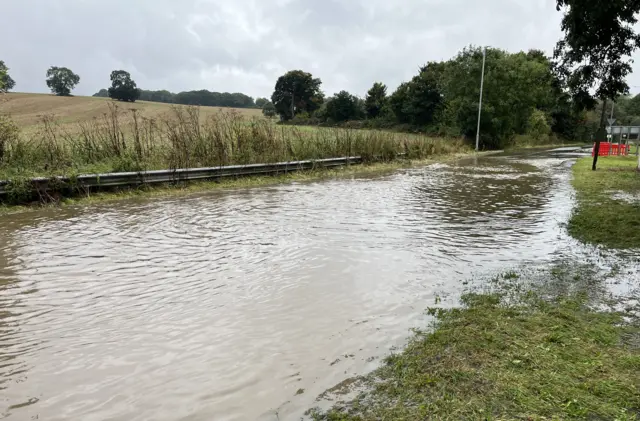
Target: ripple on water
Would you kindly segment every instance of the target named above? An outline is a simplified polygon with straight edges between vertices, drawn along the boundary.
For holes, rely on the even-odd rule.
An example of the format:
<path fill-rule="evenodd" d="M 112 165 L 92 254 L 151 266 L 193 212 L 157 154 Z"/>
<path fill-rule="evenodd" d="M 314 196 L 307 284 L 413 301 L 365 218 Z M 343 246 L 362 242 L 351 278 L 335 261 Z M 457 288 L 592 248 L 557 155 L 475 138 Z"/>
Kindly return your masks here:
<path fill-rule="evenodd" d="M 566 220 L 572 206 L 568 170 L 561 159 L 542 156 L 532 160 L 492 158 L 407 170 L 374 179 L 352 179 L 206 194 L 189 197 L 52 210 L 0 220 L 0 409 L 10 419 L 72 419 L 95 420 L 254 419 L 279 407 L 280 419 L 297 415 L 317 394 L 348 376 L 372 367 L 372 359 L 403 343 L 408 328 L 420 324 L 422 311 L 437 294 L 459 292 L 462 280 L 524 261 L 540 262 L 567 251 L 572 245 L 558 225 Z M 297 389 L 307 390 L 294 398 Z"/>

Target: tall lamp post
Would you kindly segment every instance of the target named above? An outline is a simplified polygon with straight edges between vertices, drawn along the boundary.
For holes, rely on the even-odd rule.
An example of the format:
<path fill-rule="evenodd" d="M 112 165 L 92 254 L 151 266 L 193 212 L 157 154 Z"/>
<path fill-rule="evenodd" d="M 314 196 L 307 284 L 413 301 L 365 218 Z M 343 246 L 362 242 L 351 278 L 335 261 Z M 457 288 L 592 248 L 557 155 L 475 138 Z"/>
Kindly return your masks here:
<path fill-rule="evenodd" d="M 481 113 L 482 105 L 483 91 L 484 77 L 486 57 L 486 46 L 483 49 L 483 57 L 481 77 L 480 90 L 477 126 L 476 140 L 475 151 L 478 152 L 479 150 L 480 129 Z"/>

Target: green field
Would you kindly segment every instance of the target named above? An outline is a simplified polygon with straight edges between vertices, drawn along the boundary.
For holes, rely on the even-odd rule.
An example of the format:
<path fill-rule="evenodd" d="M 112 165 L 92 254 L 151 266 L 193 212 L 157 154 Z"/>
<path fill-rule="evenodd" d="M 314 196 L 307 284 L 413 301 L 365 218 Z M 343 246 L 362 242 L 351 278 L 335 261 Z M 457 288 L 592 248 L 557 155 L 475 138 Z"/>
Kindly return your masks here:
<path fill-rule="evenodd" d="M 640 248 L 640 179 L 640 173 L 637 169 L 638 159 L 634 156 L 623 157 L 613 156 L 598 158 L 598 171 L 591 171 L 592 158 L 582 158 L 573 166 L 573 184 L 576 190 L 577 200 L 577 205 L 569 222 L 569 231 L 571 235 L 584 242 L 612 248 Z"/>

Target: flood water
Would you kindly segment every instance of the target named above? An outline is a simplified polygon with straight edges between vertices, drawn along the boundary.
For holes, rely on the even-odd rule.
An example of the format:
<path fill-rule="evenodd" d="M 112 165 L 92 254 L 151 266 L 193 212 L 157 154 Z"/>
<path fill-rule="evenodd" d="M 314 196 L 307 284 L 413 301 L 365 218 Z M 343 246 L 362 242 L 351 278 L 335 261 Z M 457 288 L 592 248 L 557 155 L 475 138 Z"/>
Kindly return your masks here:
<path fill-rule="evenodd" d="M 574 204 L 569 179 L 573 155 L 538 153 L 526 156 L 486 157 L 399 171 L 378 177 L 354 178 L 201 194 L 187 197 L 132 201 L 42 211 L 0 217 L 0 417 L 12 420 L 297 420 L 321 392 L 350 376 L 370 371 L 393 346 L 402 346 L 412 328 L 424 324 L 423 312 L 437 297 L 458 295 L 465 280 L 521 265 L 541 265 L 569 252 L 574 245 L 562 228 Z"/>

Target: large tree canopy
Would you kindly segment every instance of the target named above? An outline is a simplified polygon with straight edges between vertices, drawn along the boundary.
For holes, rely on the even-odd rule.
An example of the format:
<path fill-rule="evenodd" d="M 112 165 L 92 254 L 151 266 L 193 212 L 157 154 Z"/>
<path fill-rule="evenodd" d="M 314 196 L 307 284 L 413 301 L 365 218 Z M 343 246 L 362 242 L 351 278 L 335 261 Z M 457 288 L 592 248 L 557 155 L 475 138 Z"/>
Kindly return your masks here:
<path fill-rule="evenodd" d="M 365 98 L 365 104 L 366 114 L 368 118 L 376 118 L 380 116 L 383 108 L 386 104 L 387 100 L 387 86 L 380 82 L 376 82 L 368 92 Z"/>
<path fill-rule="evenodd" d="M 341 91 L 327 101 L 325 113 L 326 117 L 334 122 L 344 122 L 344 121 L 361 119 L 364 115 L 364 111 L 361 107 L 361 100 L 357 97 L 346 91 Z"/>
<path fill-rule="evenodd" d="M 80 81 L 80 77 L 69 69 L 65 67 L 58 67 L 52 66 L 46 73 L 47 78 L 46 83 L 53 93 L 60 96 L 69 96 L 71 92 Z"/>
<path fill-rule="evenodd" d="M 640 12 L 640 0 L 557 0 L 557 9 L 564 12 L 561 27 L 565 35 L 557 44 L 554 54 L 558 73 L 564 80 L 573 97 L 574 104 L 581 109 L 592 109 L 596 104 L 596 98 L 605 99 L 613 99 L 622 94 L 627 94 L 629 88 L 624 78 L 632 71 L 630 55 L 640 46 L 640 37 L 633 28 L 637 21 L 636 15 Z"/>
<path fill-rule="evenodd" d="M 7 92 L 11 90 L 15 87 L 15 82 L 10 76 L 8 72 L 9 68 L 5 65 L 4 61 L 0 61 L 0 92 Z"/>
<path fill-rule="evenodd" d="M 554 105 L 553 76 L 550 70 L 550 64 L 547 58 L 535 52 L 527 54 L 523 52 L 512 54 L 502 50 L 489 48 L 487 52 L 481 125 L 482 142 L 485 147 L 502 147 L 513 135 L 525 133 L 534 109 L 550 112 Z M 463 134 L 470 137 L 475 134 L 477 122 L 480 78 L 482 65 L 482 49 L 478 47 L 465 48 L 457 57 L 446 63 L 446 71 L 442 72 L 443 101 L 447 104 L 443 124 L 453 127 L 458 127 Z"/>
<path fill-rule="evenodd" d="M 412 78 L 410 82 L 401 84 L 399 88 L 394 92 L 390 98 L 390 105 L 397 119 L 400 123 L 409 124 L 417 126 L 425 126 L 433 123 L 437 113 L 442 106 L 443 100 L 440 84 L 445 64 L 432 62 L 421 68 L 419 74 Z"/>
<path fill-rule="evenodd" d="M 304 72 L 300 70 L 296 70 L 288 72 L 277 80 L 274 92 L 271 99 L 278 113 L 283 120 L 288 120 L 293 118 L 295 114 L 306 113 L 312 113 L 320 107 L 324 99 L 322 92 L 320 90 L 321 80 L 313 77 L 310 73 Z"/>
<path fill-rule="evenodd" d="M 110 78 L 113 85 L 108 90 L 108 97 L 121 101 L 134 102 L 140 97 L 140 91 L 137 87 L 136 83 L 131 78 L 130 74 L 123 70 L 114 70 L 111 74 Z"/>

